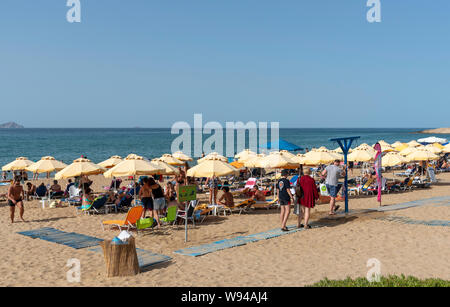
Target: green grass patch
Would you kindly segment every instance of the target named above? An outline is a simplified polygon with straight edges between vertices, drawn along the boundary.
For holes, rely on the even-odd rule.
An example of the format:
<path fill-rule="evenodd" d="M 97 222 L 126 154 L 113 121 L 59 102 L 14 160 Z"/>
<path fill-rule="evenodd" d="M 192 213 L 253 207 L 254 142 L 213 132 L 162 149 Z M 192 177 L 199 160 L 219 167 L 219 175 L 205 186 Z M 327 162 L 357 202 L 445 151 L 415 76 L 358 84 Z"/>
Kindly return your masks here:
<path fill-rule="evenodd" d="M 379 282 L 369 282 L 366 278 L 362 278 L 352 279 L 348 277 L 343 280 L 330 280 L 326 278 L 309 286 L 316 287 L 450 287 L 450 281 L 446 280 L 430 278 L 431 279 L 424 279 L 422 280 L 412 276 L 405 277 L 403 274 L 400 276 L 390 275 L 386 277 L 382 276 Z"/>

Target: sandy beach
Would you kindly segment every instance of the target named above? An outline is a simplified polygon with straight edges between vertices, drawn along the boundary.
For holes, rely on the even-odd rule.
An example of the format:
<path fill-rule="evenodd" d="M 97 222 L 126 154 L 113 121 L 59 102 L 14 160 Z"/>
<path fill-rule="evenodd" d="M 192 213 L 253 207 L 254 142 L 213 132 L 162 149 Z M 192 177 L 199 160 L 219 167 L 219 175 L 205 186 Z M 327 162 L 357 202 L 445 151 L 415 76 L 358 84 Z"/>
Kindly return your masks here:
<path fill-rule="evenodd" d="M 248 214 L 215 217 L 210 216 L 200 225 L 189 230 L 189 242 L 184 244 L 184 228 L 177 230 L 170 227 L 136 236 L 136 247 L 172 257 L 172 261 L 158 265 L 134 277 L 117 278 L 106 278 L 103 255 L 91 252 L 85 248 L 77 250 L 66 246 L 20 235 L 15 232 L 47 227 L 108 239 L 118 234 L 117 230 L 102 230 L 101 220 L 124 218 L 125 214 L 91 215 L 77 215 L 74 207 L 42 209 L 38 201 L 25 202 L 25 222 L 9 223 L 9 208 L 6 203 L 0 203 L 0 213 L 4 224 L 0 231 L 3 260 L 0 265 L 0 286 L 257 286 L 306 286 L 324 278 L 341 279 L 348 277 L 365 277 L 369 268 L 365 267 L 369 258 L 377 258 L 381 263 L 382 275 L 397 274 L 411 275 L 421 278 L 435 278 L 450 279 L 450 232 L 447 227 L 403 224 L 376 218 L 387 216 L 400 216 L 418 220 L 450 220 L 450 206 L 430 203 L 423 206 L 396 211 L 369 213 L 357 213 L 363 209 L 378 207 L 375 196 L 350 199 L 351 215 L 328 216 L 328 205 L 318 205 L 312 212 L 312 220 L 328 226 L 298 232 L 212 253 L 198 257 L 191 257 L 175 254 L 175 250 L 207 243 L 222 239 L 279 228 L 279 209 L 257 210 Z M 450 196 L 450 173 L 438 174 L 439 182 L 428 189 L 417 189 L 413 191 L 383 195 L 383 204 L 388 205 L 441 196 Z M 81 283 L 71 283 L 66 280 L 67 260 L 75 257 L 81 261 Z M 102 185 L 108 185 L 109 181 L 101 176 L 92 176 L 95 191 L 101 190 Z M 291 214 L 288 225 L 296 225 L 296 216 Z M 6 193 L 6 187 L 0 187 L 0 193 Z M 60 184 L 65 187 L 66 182 L 61 179 Z"/>

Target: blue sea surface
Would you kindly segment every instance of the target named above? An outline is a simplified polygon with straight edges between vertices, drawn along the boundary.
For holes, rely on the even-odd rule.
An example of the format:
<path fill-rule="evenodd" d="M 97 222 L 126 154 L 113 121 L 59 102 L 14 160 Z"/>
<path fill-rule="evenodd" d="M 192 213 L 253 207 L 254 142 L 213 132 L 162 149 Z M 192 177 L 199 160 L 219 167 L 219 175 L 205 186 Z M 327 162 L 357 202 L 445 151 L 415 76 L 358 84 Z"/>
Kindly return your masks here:
<path fill-rule="evenodd" d="M 42 128 L 38 129 L 26 128 L 24 129 L 0 129 L 0 166 L 7 164 L 17 157 L 24 156 L 33 161 L 37 161 L 44 156 L 50 155 L 68 164 L 82 155 L 86 156 L 94 162 L 100 162 L 114 155 L 127 156 L 130 152 L 149 158 L 158 157 L 165 153 L 170 153 L 172 142 L 179 134 L 171 134 L 170 128 L 138 128 L 132 129 L 92 128 L 79 129 L 73 128 L 50 129 Z M 295 128 L 290 129 L 280 129 L 279 134 L 281 138 L 305 148 L 310 148 L 324 146 L 331 149 L 338 147 L 336 143 L 328 141 L 332 138 L 350 136 L 358 136 L 362 137 L 352 147 L 356 146 L 362 143 L 374 144 L 377 140 L 384 140 L 389 143 L 397 141 L 406 142 L 426 137 L 431 135 L 415 133 L 426 128 L 418 128 L 400 129 L 396 128 L 374 129 L 363 128 L 333 129 L 326 128 L 320 129 Z M 436 136 L 450 139 L 450 135 L 437 135 Z M 203 137 L 203 141 L 209 137 L 206 133 Z M 270 134 L 267 139 L 270 141 Z"/>

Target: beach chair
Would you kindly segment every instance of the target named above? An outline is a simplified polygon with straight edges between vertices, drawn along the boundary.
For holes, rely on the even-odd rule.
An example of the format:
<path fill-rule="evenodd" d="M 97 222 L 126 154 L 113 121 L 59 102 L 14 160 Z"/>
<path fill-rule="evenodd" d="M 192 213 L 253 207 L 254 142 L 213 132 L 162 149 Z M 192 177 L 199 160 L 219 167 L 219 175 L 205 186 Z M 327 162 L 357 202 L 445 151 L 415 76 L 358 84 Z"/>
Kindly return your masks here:
<path fill-rule="evenodd" d="M 374 194 L 374 190 L 371 186 L 375 180 L 375 178 L 369 178 L 367 182 L 362 186 L 360 188 L 360 193 L 364 193 L 365 195 Z"/>
<path fill-rule="evenodd" d="M 78 212 L 82 212 L 89 215 L 91 213 L 95 214 L 96 213 L 100 213 L 104 210 L 102 210 L 107 202 L 108 196 L 104 195 L 105 196 L 100 196 L 94 199 L 91 204 L 84 206 L 85 205 L 76 208 Z"/>
<path fill-rule="evenodd" d="M 176 222 L 177 214 L 177 210 L 178 210 L 177 206 L 172 206 L 167 209 L 167 213 L 166 217 L 163 217 L 159 219 L 161 223 L 165 223 L 167 224 L 172 223 L 172 225 Z"/>
<path fill-rule="evenodd" d="M 214 208 L 205 206 L 197 206 L 194 211 L 194 219 L 200 224 L 204 221 L 209 214 L 214 210 Z"/>
<path fill-rule="evenodd" d="M 195 227 L 195 218 L 194 213 L 197 202 L 197 200 L 195 200 L 189 202 L 188 207 L 186 210 L 178 210 L 177 215 L 177 219 L 180 218 L 184 220 L 187 222 L 191 221 L 194 227 Z M 178 228 L 179 224 L 178 226 L 177 224 L 177 230 Z"/>
<path fill-rule="evenodd" d="M 252 205 L 255 204 L 255 201 L 251 199 L 248 199 L 234 205 L 233 207 L 229 208 L 231 212 L 236 211 L 240 212 L 239 213 L 239 215 L 242 213 L 248 213 L 252 208 L 253 210 Z"/>
<path fill-rule="evenodd" d="M 252 208 L 257 209 L 266 209 L 268 210 L 277 207 L 278 199 L 279 198 L 276 198 L 272 200 L 260 201 L 255 201 L 255 203 L 251 205 Z"/>
<path fill-rule="evenodd" d="M 411 191 L 413 187 L 412 182 L 413 184 L 413 179 L 412 177 L 410 178 L 406 178 L 404 182 L 400 184 L 400 190 L 403 191 L 407 191 L 407 190 Z"/>
<path fill-rule="evenodd" d="M 102 228 L 104 231 L 104 225 L 108 225 L 111 227 L 115 226 L 119 228 L 119 230 L 122 230 L 122 228 L 126 228 L 128 230 L 132 229 L 136 229 L 136 222 L 141 218 L 144 208 L 141 206 L 137 206 L 130 208 L 124 220 L 113 220 L 103 221 L 102 224 Z"/>
<path fill-rule="evenodd" d="M 415 173 L 416 168 L 411 168 L 404 171 L 405 172 L 398 173 L 394 173 L 394 175 L 399 176 L 405 177 L 409 177 L 413 174 Z"/>
<path fill-rule="evenodd" d="M 153 229 L 153 226 L 155 222 L 154 218 L 150 217 L 151 218 L 141 218 L 136 221 L 136 232 L 139 233 L 139 231 L 148 230 Z"/>

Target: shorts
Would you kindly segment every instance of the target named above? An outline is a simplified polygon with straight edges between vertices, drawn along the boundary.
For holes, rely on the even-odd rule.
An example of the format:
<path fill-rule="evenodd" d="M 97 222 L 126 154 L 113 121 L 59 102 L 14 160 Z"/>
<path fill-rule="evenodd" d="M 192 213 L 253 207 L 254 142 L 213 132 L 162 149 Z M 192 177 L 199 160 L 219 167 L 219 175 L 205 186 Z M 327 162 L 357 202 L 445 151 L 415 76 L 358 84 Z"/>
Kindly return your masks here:
<path fill-rule="evenodd" d="M 338 186 L 330 185 L 326 184 L 327 190 L 330 196 L 333 197 L 337 197 L 338 190 Z"/>
<path fill-rule="evenodd" d="M 280 206 L 290 205 L 288 204 L 290 204 L 290 200 L 285 200 L 281 199 L 279 200 Z"/>
<path fill-rule="evenodd" d="M 153 210 L 154 206 L 153 198 L 151 197 L 143 197 L 142 200 L 142 202 L 144 209 Z"/>
<path fill-rule="evenodd" d="M 10 207 L 14 207 L 17 205 L 15 204 L 9 199 L 8 200 L 8 204 Z M 15 202 L 20 202 L 23 200 L 21 199 L 20 199 Z"/>
<path fill-rule="evenodd" d="M 154 200 L 154 209 L 157 210 L 163 210 L 166 206 L 166 202 L 164 197 L 159 198 L 155 199 Z"/>

